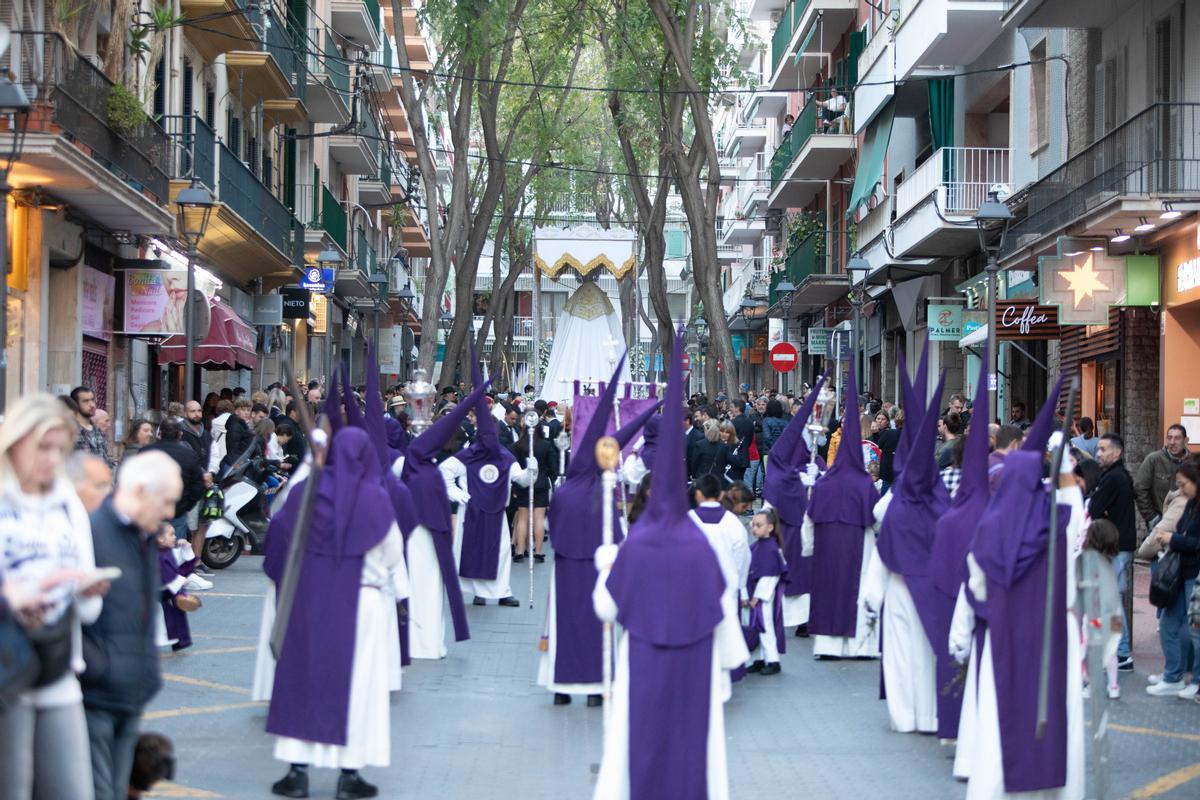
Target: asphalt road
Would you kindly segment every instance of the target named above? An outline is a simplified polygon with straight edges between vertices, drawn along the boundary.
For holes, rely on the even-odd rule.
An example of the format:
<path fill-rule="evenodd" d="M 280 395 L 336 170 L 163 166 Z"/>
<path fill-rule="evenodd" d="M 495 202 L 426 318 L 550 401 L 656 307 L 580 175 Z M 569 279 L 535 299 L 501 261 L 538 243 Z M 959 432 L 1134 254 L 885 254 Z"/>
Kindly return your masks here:
<path fill-rule="evenodd" d="M 405 671 L 403 690 L 391 698 L 393 754 L 391 768 L 364 770 L 384 798 L 496 800 L 590 798 L 594 769 L 600 758 L 602 714 L 578 701 L 568 707 L 553 707 L 550 694 L 535 685 L 538 636 L 543 618 L 548 563 L 535 567 L 535 608 L 528 608 L 528 569 L 514 564 L 513 588 L 522 608 L 468 607 L 473 639 L 450 647 L 449 657 L 439 662 L 419 661 Z M 932 737 L 891 733 L 878 691 L 878 662 L 815 662 L 808 640 L 789 639 L 780 676 L 750 676 L 738 686 L 726 712 L 732 798 L 745 800 L 773 797 L 846 798 L 960 798 L 966 790 L 950 776 L 953 751 Z M 264 733 L 265 705 L 249 701 L 255 646 L 265 582 L 258 557 L 245 557 L 218 576 L 193 619 L 194 648 L 163 657 L 164 688 L 145 714 L 144 729 L 162 732 L 175 739 L 178 761 L 177 780 L 156 790 L 154 797 L 270 798 L 269 785 L 287 769 L 272 758 L 273 739 Z M 1111 797 L 1200 798 L 1200 704 L 1144 695 L 1145 673 L 1162 669 L 1151 608 L 1142 605 L 1134 619 L 1138 672 L 1121 674 L 1124 697 L 1113 705 L 1109 730 Z M 313 770 L 312 797 L 332 797 L 337 776 L 331 771 Z"/>

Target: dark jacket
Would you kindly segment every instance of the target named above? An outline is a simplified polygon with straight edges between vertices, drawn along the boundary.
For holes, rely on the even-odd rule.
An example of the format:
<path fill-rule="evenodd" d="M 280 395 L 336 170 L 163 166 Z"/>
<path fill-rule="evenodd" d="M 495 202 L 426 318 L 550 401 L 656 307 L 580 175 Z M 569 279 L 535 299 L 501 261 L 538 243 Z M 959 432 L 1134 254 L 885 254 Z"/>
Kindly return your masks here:
<path fill-rule="evenodd" d="M 538 475 L 533 488 L 537 490 L 549 490 L 558 474 L 559 458 L 558 450 L 551 441 L 541 438 L 534 441 L 534 456 L 538 465 Z M 515 455 L 521 467 L 525 466 L 528 455 L 528 441 L 526 438 L 515 450 Z M 526 499 L 528 498 L 528 488 L 514 484 L 514 493 Z"/>
<path fill-rule="evenodd" d="M 158 650 L 156 644 L 156 617 L 161 579 L 156 545 L 153 538 L 143 535 L 137 527 L 120 519 L 108 497 L 90 517 L 97 567 L 115 566 L 122 570 L 122 576 L 113 582 L 105 598 L 101 614 L 93 624 L 83 627 L 83 653 L 87 670 L 80 676 L 85 706 L 109 711 L 137 715 L 161 688 Z"/>
<path fill-rule="evenodd" d="M 199 434 L 192 431 L 189 423 L 184 423 L 183 430 L 183 441 L 193 448 L 199 457 L 201 466 L 206 469 L 209 461 L 212 443 L 212 437 L 211 433 L 207 428 L 202 426 Z"/>
<path fill-rule="evenodd" d="M 750 444 L 755 434 L 755 426 L 753 422 L 744 412 L 731 418 L 731 421 L 734 426 L 739 442 L 742 446 L 743 453 L 748 453 Z"/>
<path fill-rule="evenodd" d="M 1148 455 L 1141 463 L 1134 483 L 1138 509 L 1144 520 L 1148 523 L 1162 513 L 1165 496 L 1175 487 L 1175 473 L 1184 459 L 1173 457 L 1164 447 Z"/>
<path fill-rule="evenodd" d="M 781 417 L 764 417 L 762 423 L 762 433 L 758 443 L 759 452 L 766 455 L 787 426 L 788 420 Z"/>
<path fill-rule="evenodd" d="M 1108 519 L 1119 529 L 1119 549 L 1123 552 L 1130 552 L 1136 550 L 1136 504 L 1133 481 L 1122 459 L 1104 469 L 1089 503 L 1088 509 L 1092 519 Z"/>
<path fill-rule="evenodd" d="M 226 454 L 221 464 L 222 468 L 227 467 L 238 459 L 251 445 L 255 437 L 246 422 L 235 414 L 231 414 L 226 424 Z"/>
<path fill-rule="evenodd" d="M 900 430 L 888 427 L 870 435 L 869 439 L 881 449 L 879 478 L 886 483 L 891 484 L 895 480 L 893 460 L 900 437 Z"/>
<path fill-rule="evenodd" d="M 290 464 L 293 471 L 302 463 L 306 453 L 307 443 L 304 435 L 297 430 L 282 449 L 285 455 L 284 462 Z"/>
<path fill-rule="evenodd" d="M 1180 553 L 1180 575 L 1183 580 L 1195 579 L 1200 573 L 1200 508 L 1194 500 L 1188 503 L 1171 538 L 1170 545 L 1171 550 Z"/>
<path fill-rule="evenodd" d="M 204 483 L 204 467 L 199 457 L 190 445 L 180 439 L 178 440 L 164 440 L 144 448 L 143 453 L 155 450 L 164 452 L 178 464 L 181 472 L 183 488 L 180 500 L 176 505 L 175 517 L 183 516 L 202 499 L 207 489 Z"/>
<path fill-rule="evenodd" d="M 724 482 L 730 449 L 724 442 L 711 442 L 702 436 L 691 449 L 689 463 L 689 474 L 693 480 L 705 474 L 713 474 Z"/>
<path fill-rule="evenodd" d="M 727 447 L 726 461 L 728 466 L 726 476 L 729 481 L 743 481 L 745 473 L 749 466 L 749 460 L 748 453 L 751 442 L 739 440 L 736 446 L 732 448 Z"/>

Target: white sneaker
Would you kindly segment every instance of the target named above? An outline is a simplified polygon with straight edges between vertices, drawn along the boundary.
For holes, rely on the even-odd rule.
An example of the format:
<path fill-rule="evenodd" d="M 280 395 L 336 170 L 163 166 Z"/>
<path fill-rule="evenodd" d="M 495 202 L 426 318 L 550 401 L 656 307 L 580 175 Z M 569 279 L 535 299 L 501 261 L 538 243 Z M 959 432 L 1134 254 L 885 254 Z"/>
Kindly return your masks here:
<path fill-rule="evenodd" d="M 191 590 L 196 591 L 204 591 L 213 588 L 213 583 L 197 575 L 193 574 L 187 577 L 186 587 Z"/>
<path fill-rule="evenodd" d="M 1148 685 L 1155 685 L 1161 682 L 1163 676 L 1161 673 L 1149 674 L 1148 679 Z"/>
<path fill-rule="evenodd" d="M 1146 687 L 1146 692 L 1151 695 L 1158 696 L 1177 695 L 1184 687 L 1183 681 L 1175 681 L 1171 682 L 1161 681 L 1160 682 Z"/>
<path fill-rule="evenodd" d="M 1119 699 L 1121 695 L 1120 687 L 1115 685 L 1111 686 L 1107 689 L 1109 699 L 1114 700 Z"/>
<path fill-rule="evenodd" d="M 1190 683 L 1185 688 L 1178 692 L 1178 698 L 1186 700 L 1193 699 L 1200 691 L 1200 685 L 1194 683 Z"/>
<path fill-rule="evenodd" d="M 1086 700 L 1090 698 L 1090 685 L 1086 685 L 1082 687 L 1082 698 Z"/>

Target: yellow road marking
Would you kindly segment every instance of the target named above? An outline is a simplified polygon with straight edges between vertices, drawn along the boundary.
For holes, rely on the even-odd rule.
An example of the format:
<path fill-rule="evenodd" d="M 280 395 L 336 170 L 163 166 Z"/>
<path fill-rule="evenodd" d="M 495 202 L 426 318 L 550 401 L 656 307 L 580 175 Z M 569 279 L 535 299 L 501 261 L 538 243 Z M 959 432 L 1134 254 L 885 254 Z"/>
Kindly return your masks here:
<path fill-rule="evenodd" d="M 1130 796 L 1136 800 L 1142 800 L 1155 797 L 1166 793 L 1188 782 L 1200 777 L 1200 762 L 1180 769 L 1163 776 L 1134 791 Z"/>
<path fill-rule="evenodd" d="M 205 591 L 197 592 L 198 596 L 205 597 L 238 598 L 262 598 L 266 595 L 262 593 L 238 593 L 222 592 Z"/>
<path fill-rule="evenodd" d="M 1109 724 L 1108 729 L 1125 733 L 1155 736 L 1180 739 L 1187 741 L 1191 741 L 1200 742 L 1200 734 L 1179 733 L 1151 728 L 1129 726 L 1118 724 Z"/>
<path fill-rule="evenodd" d="M 250 690 L 243 687 L 233 686 L 175 674 L 163 673 L 162 676 L 163 680 L 194 686 L 219 690 L 242 695 L 250 695 Z"/>
<path fill-rule="evenodd" d="M 194 715 L 218 713 L 226 711 L 267 706 L 266 702 L 245 702 L 241 703 L 200 707 L 186 707 L 153 711 L 143 714 L 142 719 L 147 720 L 157 720 Z"/>
<path fill-rule="evenodd" d="M 246 636 L 223 634 L 210 634 L 192 633 L 192 639 L 215 640 L 244 641 L 257 641 L 257 636 Z"/>
<path fill-rule="evenodd" d="M 235 646 L 224 648 L 212 648 L 190 649 L 162 654 L 162 658 L 166 659 L 171 658 L 207 655 L 216 655 L 237 653 L 252 652 L 257 651 L 257 646 L 251 645 L 244 646 Z"/>
<path fill-rule="evenodd" d="M 143 796 L 149 798 L 221 798 L 225 796 L 213 792 L 187 787 L 164 781 L 155 785 L 154 789 Z"/>

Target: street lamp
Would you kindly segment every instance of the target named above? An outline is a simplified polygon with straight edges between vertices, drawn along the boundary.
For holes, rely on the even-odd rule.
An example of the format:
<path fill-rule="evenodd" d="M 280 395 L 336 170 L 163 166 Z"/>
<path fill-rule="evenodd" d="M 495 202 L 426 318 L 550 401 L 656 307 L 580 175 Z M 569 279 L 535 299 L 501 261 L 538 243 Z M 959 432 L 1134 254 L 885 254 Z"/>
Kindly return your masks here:
<path fill-rule="evenodd" d="M 857 394 L 861 394 L 863 378 L 863 360 L 860 356 L 860 352 L 866 351 L 862 340 L 862 328 L 861 311 L 866 280 L 871 270 L 871 263 L 860 255 L 862 253 L 857 253 L 847 261 L 846 270 L 850 285 L 849 301 L 853 310 L 852 351 L 855 367 L 856 384 L 853 388 Z"/>
<path fill-rule="evenodd" d="M 401 381 L 406 381 L 408 376 L 408 358 L 407 341 L 408 329 L 407 320 L 416 296 L 411 287 L 411 283 L 407 283 L 397 294 L 397 298 L 401 301 L 402 315 L 401 358 Z"/>
<path fill-rule="evenodd" d="M 989 421 L 997 419 L 998 414 L 997 397 L 998 380 L 997 371 L 996 327 L 997 281 L 999 266 L 997 256 L 1002 247 L 1013 217 L 1007 206 L 999 200 L 997 190 L 988 191 L 987 198 L 974 217 L 977 228 L 981 250 L 987 257 L 986 269 L 988 290 L 988 333 L 987 337 L 988 355 L 988 385 Z M 992 233 L 997 231 L 1001 234 L 995 245 L 988 244 Z"/>
<path fill-rule="evenodd" d="M 194 394 L 194 296 L 195 289 L 194 266 L 199 244 L 206 232 L 215 203 L 211 192 L 194 177 L 189 187 L 180 191 L 176 198 L 176 221 L 178 234 L 183 238 L 187 246 L 187 265 L 184 331 L 185 349 L 184 402 L 198 399 Z"/>
<path fill-rule="evenodd" d="M 318 265 L 321 267 L 323 278 L 326 270 L 332 270 L 333 280 L 325 287 L 326 303 L 325 335 L 326 339 L 326 391 L 328 392 L 332 384 L 332 378 L 334 370 L 333 361 L 334 346 L 333 341 L 333 305 L 332 300 L 337 271 L 343 262 L 341 254 L 332 248 L 320 252 L 317 259 Z"/>
<path fill-rule="evenodd" d="M 21 121 L 16 120 L 18 115 L 28 111 L 30 104 L 20 84 L 13 81 L 10 73 L 0 83 L 0 116 L 8 117 L 8 129 L 12 135 L 11 146 L 4 152 L 0 153 L 0 231 L 0 415 L 5 409 L 7 390 L 7 347 L 8 317 L 7 313 L 8 291 L 7 277 L 9 272 L 7 224 L 7 202 L 11 187 L 7 181 L 13 164 L 20 156 L 28 121 L 28 114 L 23 114 Z"/>

